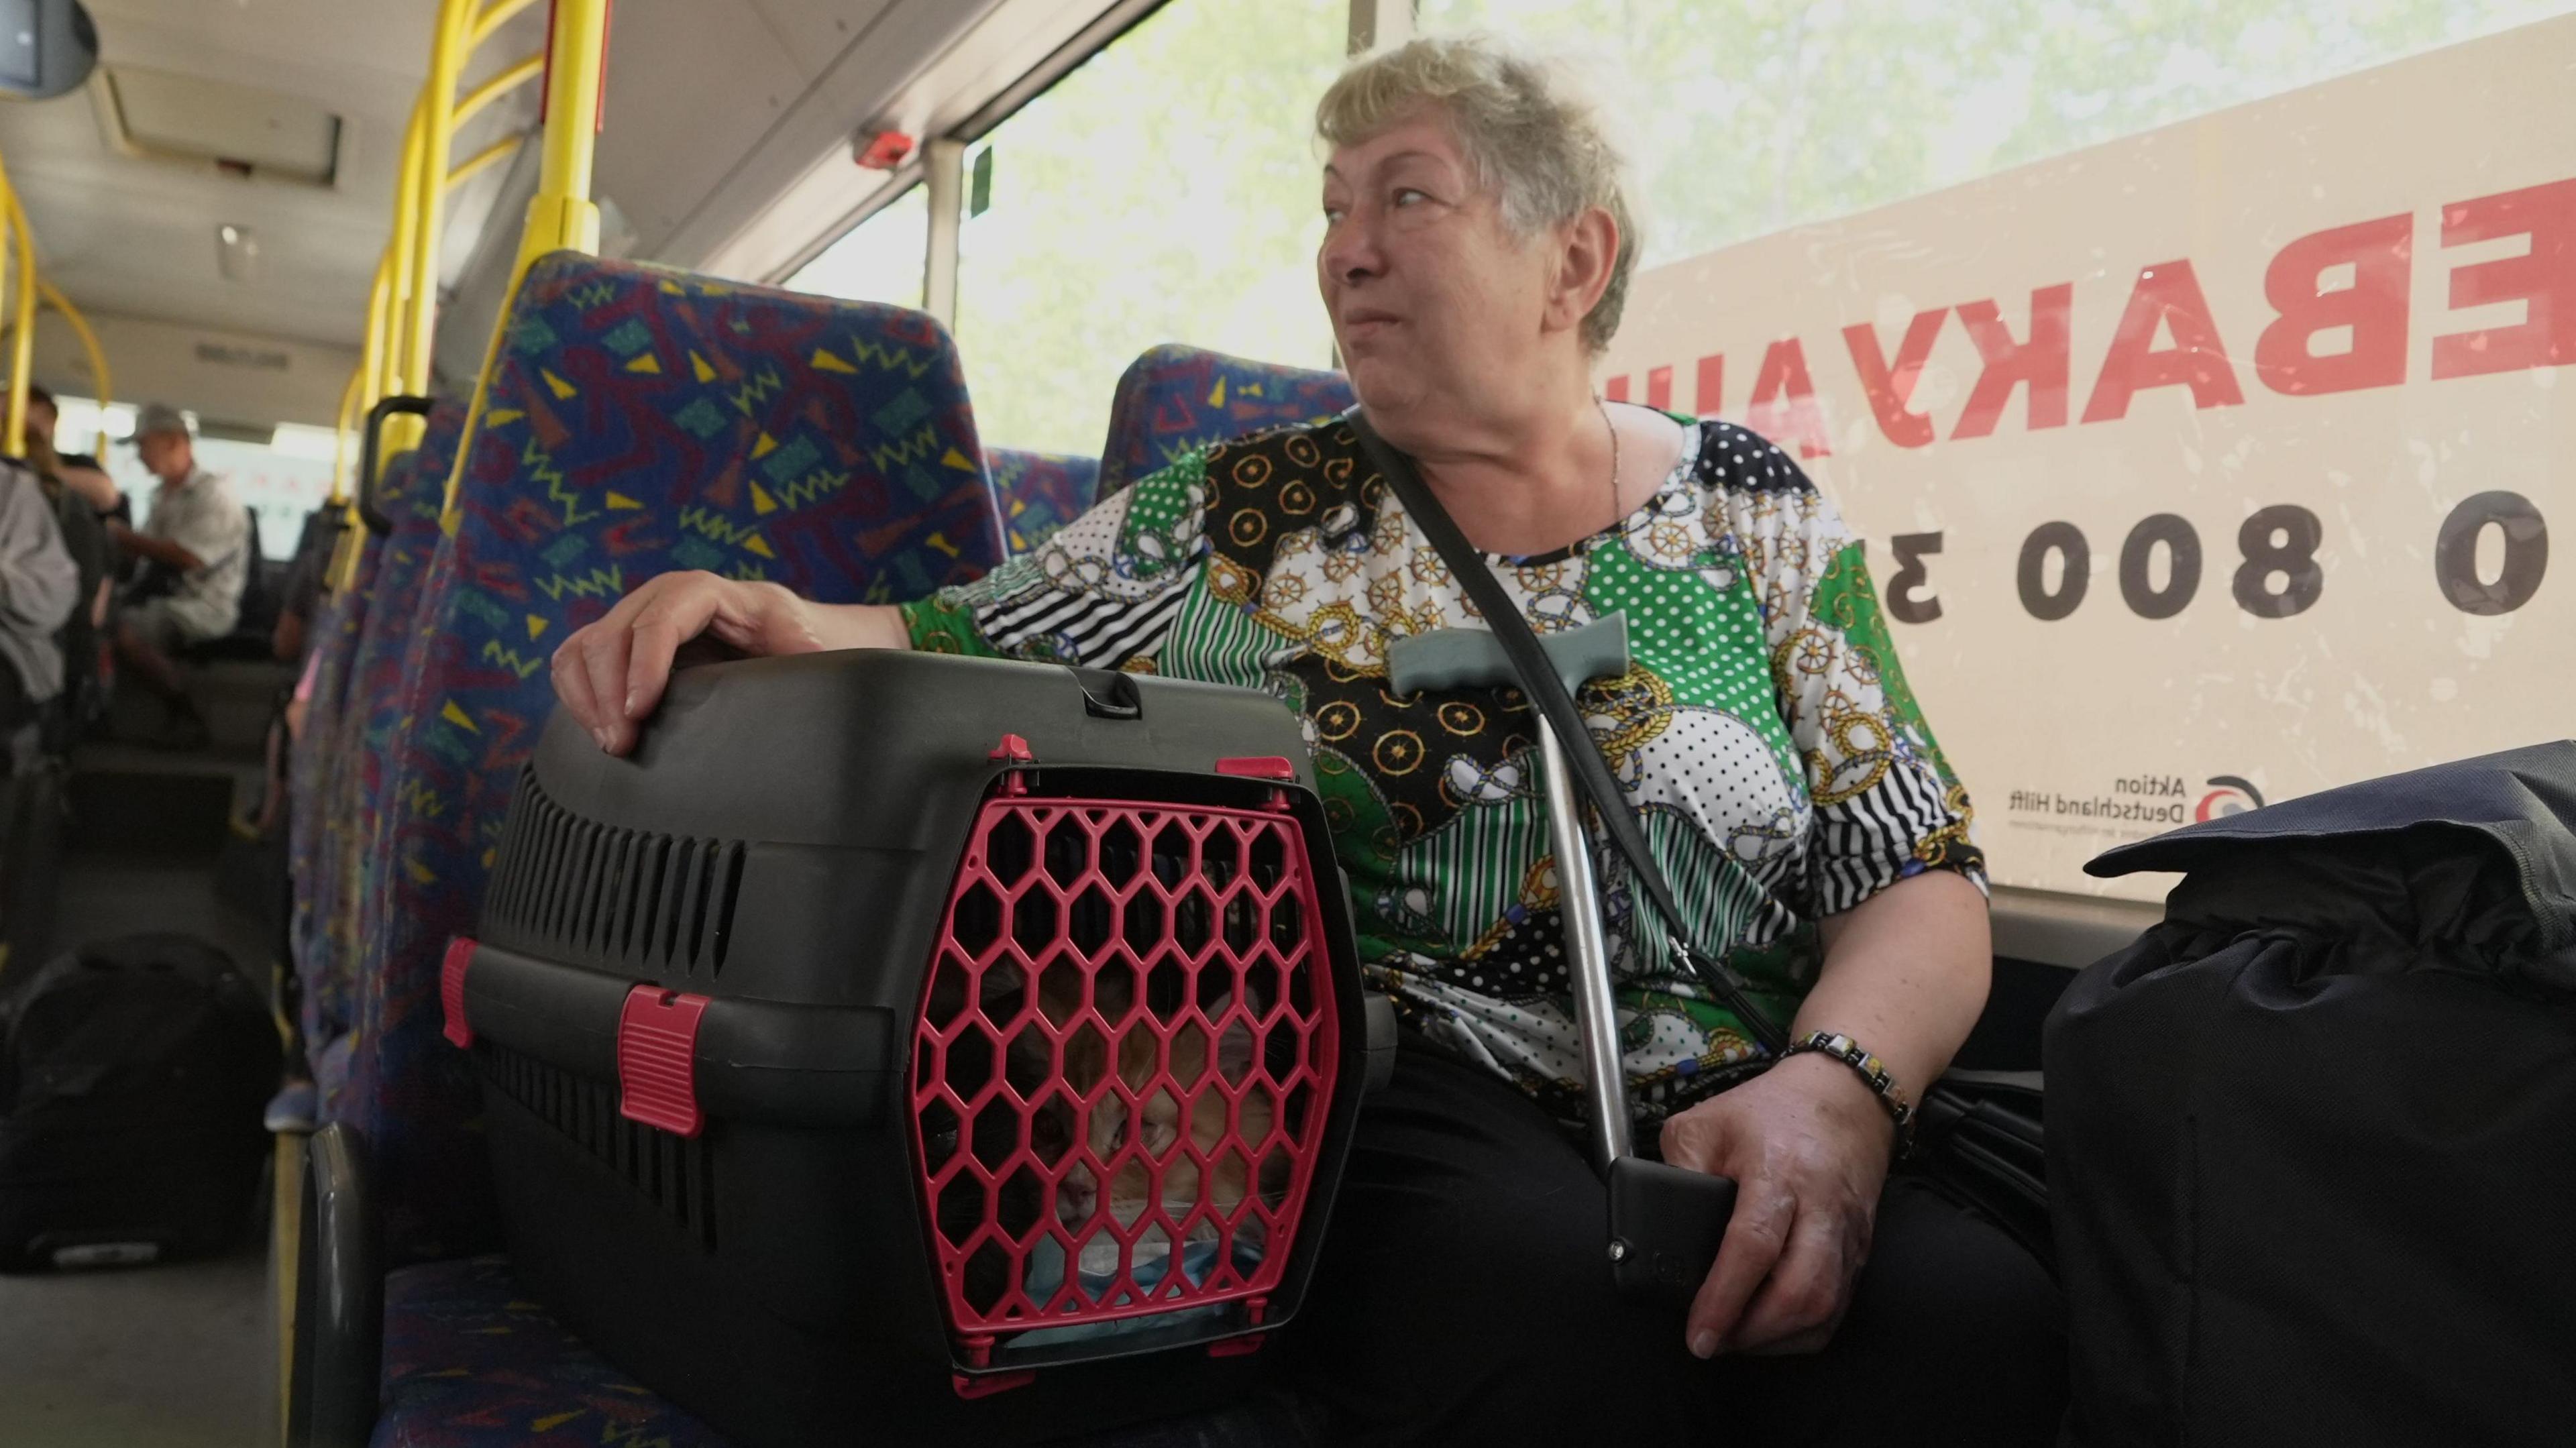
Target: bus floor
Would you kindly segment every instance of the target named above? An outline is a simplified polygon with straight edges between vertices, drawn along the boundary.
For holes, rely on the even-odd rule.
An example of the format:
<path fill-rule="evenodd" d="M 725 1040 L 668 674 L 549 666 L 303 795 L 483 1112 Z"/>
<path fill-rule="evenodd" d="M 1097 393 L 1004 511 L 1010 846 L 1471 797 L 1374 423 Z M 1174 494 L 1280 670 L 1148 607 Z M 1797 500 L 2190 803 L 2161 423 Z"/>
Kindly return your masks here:
<path fill-rule="evenodd" d="M 264 1209 L 257 1228 L 232 1253 L 214 1258 L 123 1268 L 0 1277 L 0 1448 L 245 1448 L 278 1442 L 276 1342 Z M 90 940 L 146 931 L 180 931 L 216 942 L 266 989 L 273 953 L 266 928 L 226 884 L 246 846 L 229 826 L 233 811 L 257 798 L 258 744 L 218 716 L 217 743 L 204 754 L 176 755 L 116 744 L 84 745 L 72 760 L 73 823 L 51 944 L 56 953 Z"/>

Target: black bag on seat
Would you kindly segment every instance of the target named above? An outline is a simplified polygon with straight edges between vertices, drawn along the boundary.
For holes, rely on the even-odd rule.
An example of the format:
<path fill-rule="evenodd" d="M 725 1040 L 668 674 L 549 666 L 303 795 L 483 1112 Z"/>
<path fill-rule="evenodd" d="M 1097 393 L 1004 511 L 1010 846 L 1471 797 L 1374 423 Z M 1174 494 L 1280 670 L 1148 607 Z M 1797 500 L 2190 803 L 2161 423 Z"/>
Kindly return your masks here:
<path fill-rule="evenodd" d="M 2074 1348 L 2074 1442 L 2095 1444 L 2521 1444 L 2564 1441 L 2576 1422 L 2576 1235 L 2567 1224 L 2576 1193 L 2576 744 L 2556 743 L 2389 777 L 2190 827 L 2100 856 L 2091 872 L 2185 871 L 2159 926 L 2078 976 L 2045 1031 L 2050 1199 Z"/>
<path fill-rule="evenodd" d="M 1304 1291 L 1375 1043 L 1392 1050 L 1392 1020 L 1364 1004 L 1341 881 L 1295 716 L 1263 693 L 1059 666 L 860 651 L 684 669 L 630 761 L 606 757 L 567 715 L 553 720 L 519 782 L 483 909 L 480 939 L 451 946 L 441 981 L 449 1038 L 474 1053 L 516 1278 L 608 1357 L 745 1448 L 823 1442 L 1010 1442 L 1192 1412 L 1244 1392 L 1260 1337 L 1286 1323 Z"/>
<path fill-rule="evenodd" d="M 127 1261 L 223 1250 L 243 1242 L 270 1140 L 260 1116 L 278 1078 L 281 1046 L 258 993 L 224 952 L 194 936 L 141 933 L 86 946 L 9 983 L 0 975 L 0 1268 L 20 1269 L 60 1261 Z"/>

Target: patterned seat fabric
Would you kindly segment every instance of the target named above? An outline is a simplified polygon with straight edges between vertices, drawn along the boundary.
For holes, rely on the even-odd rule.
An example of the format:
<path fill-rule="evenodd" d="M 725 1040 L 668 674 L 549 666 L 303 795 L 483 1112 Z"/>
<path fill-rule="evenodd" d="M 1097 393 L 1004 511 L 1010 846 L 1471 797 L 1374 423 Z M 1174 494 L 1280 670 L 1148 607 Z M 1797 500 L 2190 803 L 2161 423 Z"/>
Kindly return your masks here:
<path fill-rule="evenodd" d="M 381 563 L 383 539 L 364 536 L 350 584 L 332 596 L 316 646 L 321 653 L 304 729 L 292 766 L 293 813 L 290 819 L 290 845 L 295 891 L 290 940 L 301 991 L 300 1028 L 325 1113 L 345 1086 L 357 1018 L 354 957 L 349 936 L 335 934 L 341 861 L 349 847 L 352 822 L 346 804 L 346 777 L 350 772 L 342 725 L 349 698 L 355 657 L 371 608 L 374 582 Z M 408 454 L 387 463 L 387 477 L 407 467 Z"/>
<path fill-rule="evenodd" d="M 375 501 L 394 527 L 381 541 L 368 610 L 348 666 L 349 678 L 336 723 L 339 792 L 329 807 L 347 822 L 328 861 L 330 909 L 325 932 L 334 953 L 322 966 L 355 981 L 365 956 L 364 945 L 382 925 L 369 905 L 377 883 L 376 857 L 405 657 L 420 601 L 419 586 L 440 537 L 439 507 L 464 422 L 464 403 L 443 398 L 431 409 L 419 447 L 386 470 Z M 369 1058 L 362 1053 L 321 1082 L 321 1120 L 343 1120 L 351 1090 L 364 1091 Z"/>
<path fill-rule="evenodd" d="M 1015 554 L 1031 552 L 1063 526 L 1087 511 L 1095 500 L 1101 469 L 1099 460 L 1077 456 L 996 448 L 986 450 L 988 467 L 1005 514 L 1010 550 Z"/>
<path fill-rule="evenodd" d="M 551 1318 L 539 1304 L 520 1297 L 503 1258 L 480 1257 L 416 1266 L 393 1273 L 387 1281 L 381 1412 L 370 1448 L 592 1448 L 605 1444 L 658 1448 L 725 1448 L 725 1442 L 698 1420 L 628 1378 Z M 1060 1448 L 1316 1448 L 1350 1439 L 1320 1403 L 1272 1389 L 1209 1414 L 1142 1425 L 1066 1441 Z M 870 1443 L 865 1425 L 854 1425 L 850 1445 Z M 912 1436 L 888 1432 L 883 1438 L 911 1442 Z"/>
<path fill-rule="evenodd" d="M 387 1282 L 381 1408 L 372 1448 L 594 1448 L 601 1444 L 653 1445 L 657 1448 L 723 1448 L 723 1441 L 691 1417 L 644 1389 L 593 1353 L 535 1304 L 519 1297 L 503 1259 L 484 1256 L 417 1266 L 392 1273 Z"/>
<path fill-rule="evenodd" d="M 1254 362 L 1174 343 L 1149 348 L 1122 374 L 1114 400 L 1103 451 L 1097 496 L 1105 499 L 1202 444 L 1241 436 L 1276 425 L 1313 421 L 1348 409 L 1357 400 L 1343 374 Z"/>
<path fill-rule="evenodd" d="M 554 703 L 546 662 L 553 647 L 651 575 L 684 568 L 773 580 L 824 602 L 897 602 L 979 576 L 1004 557 L 1002 529 L 952 342 L 932 318 L 906 310 L 727 284 L 660 269 L 560 253 L 539 260 L 517 292 L 465 464 L 456 511 L 432 561 L 406 665 L 387 821 L 392 849 L 379 861 L 383 928 L 371 933 L 362 974 L 358 1122 L 375 1150 L 389 1264 L 463 1254 L 497 1239 L 469 1062 L 441 1037 L 437 968 L 449 938 L 471 931 L 516 777 Z"/>

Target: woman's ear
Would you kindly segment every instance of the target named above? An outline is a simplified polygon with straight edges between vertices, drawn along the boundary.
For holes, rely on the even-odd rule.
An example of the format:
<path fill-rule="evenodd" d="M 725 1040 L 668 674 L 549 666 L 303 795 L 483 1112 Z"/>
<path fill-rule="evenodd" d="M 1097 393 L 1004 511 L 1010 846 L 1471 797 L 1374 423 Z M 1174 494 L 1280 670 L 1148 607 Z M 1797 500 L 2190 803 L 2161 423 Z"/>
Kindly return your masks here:
<path fill-rule="evenodd" d="M 1578 329 L 1608 288 L 1622 240 L 1617 225 L 1607 208 L 1595 205 L 1585 209 L 1559 232 L 1558 262 L 1555 281 L 1547 301 L 1545 320 L 1548 331 Z"/>

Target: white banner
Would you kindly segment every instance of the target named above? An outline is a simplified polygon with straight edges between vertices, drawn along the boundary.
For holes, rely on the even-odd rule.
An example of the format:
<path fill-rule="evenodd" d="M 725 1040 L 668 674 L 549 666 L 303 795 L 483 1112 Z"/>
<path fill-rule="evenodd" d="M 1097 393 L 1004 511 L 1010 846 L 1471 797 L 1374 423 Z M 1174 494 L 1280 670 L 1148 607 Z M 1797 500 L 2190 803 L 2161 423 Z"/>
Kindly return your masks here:
<path fill-rule="evenodd" d="M 1605 370 L 1610 394 L 1743 421 L 1794 451 L 1870 542 L 1871 562 L 1910 681 L 1978 807 L 1977 833 L 2002 884 L 2159 899 L 2167 878 L 2099 883 L 2079 870 L 2099 850 L 2240 807 L 2576 732 L 2576 408 L 2576 17 L 2527 27 L 1833 222 L 1774 235 L 1642 274 Z"/>

